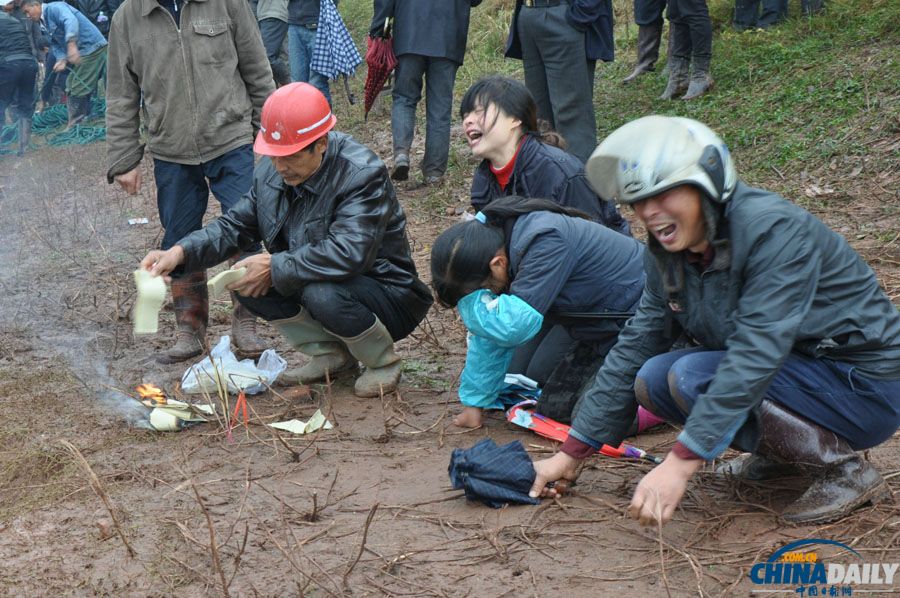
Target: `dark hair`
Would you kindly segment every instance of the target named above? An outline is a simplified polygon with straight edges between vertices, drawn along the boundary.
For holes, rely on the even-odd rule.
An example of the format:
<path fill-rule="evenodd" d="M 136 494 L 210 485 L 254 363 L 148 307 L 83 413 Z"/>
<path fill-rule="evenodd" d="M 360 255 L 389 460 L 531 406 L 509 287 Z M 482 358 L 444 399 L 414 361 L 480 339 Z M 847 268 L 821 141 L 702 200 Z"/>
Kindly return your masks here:
<path fill-rule="evenodd" d="M 547 211 L 590 220 L 589 216 L 575 209 L 559 205 L 551 200 L 516 196 L 500 197 L 486 206 L 480 211 L 486 222 L 472 220 L 455 224 L 439 235 L 432 246 L 431 257 L 432 284 L 438 303 L 445 307 L 455 307 L 462 297 L 484 286 L 490 275 L 490 260 L 506 245 L 508 231 L 507 224 L 510 220 L 535 211 Z"/>
<path fill-rule="evenodd" d="M 543 142 L 565 150 L 566 143 L 562 136 L 552 130 L 547 122 L 537 118 L 537 105 L 532 95 L 525 85 L 517 80 L 499 75 L 491 75 L 478 80 L 468 89 L 461 100 L 460 113 L 461 118 L 478 108 L 486 108 L 492 104 L 507 115 L 521 121 L 524 133 L 533 135 Z"/>

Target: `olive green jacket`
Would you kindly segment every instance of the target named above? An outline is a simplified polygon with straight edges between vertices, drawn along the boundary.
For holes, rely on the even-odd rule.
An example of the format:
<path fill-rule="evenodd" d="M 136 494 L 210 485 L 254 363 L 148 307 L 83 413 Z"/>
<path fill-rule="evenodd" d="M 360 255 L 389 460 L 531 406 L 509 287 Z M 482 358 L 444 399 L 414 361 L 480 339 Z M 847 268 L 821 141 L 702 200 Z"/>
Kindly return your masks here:
<path fill-rule="evenodd" d="M 140 162 L 144 151 L 139 129 L 141 112 L 146 127 L 149 152 L 154 158 L 182 164 L 197 164 L 206 162 L 240 146 L 252 143 L 264 101 L 274 88 L 273 78 L 255 19 L 246 0 L 188 0 L 180 5 L 180 28 L 171 14 L 155 0 L 128 0 L 115 12 L 110 29 L 109 42 L 106 122 L 107 126 L 108 180 L 133 168 Z"/>

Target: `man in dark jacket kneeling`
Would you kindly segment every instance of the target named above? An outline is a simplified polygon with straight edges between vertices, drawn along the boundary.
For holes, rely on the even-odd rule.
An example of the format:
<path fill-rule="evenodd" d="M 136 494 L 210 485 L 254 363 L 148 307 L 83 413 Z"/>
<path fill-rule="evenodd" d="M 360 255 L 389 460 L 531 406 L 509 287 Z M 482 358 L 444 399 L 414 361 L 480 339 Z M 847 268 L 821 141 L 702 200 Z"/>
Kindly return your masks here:
<path fill-rule="evenodd" d="M 370 398 L 396 389 L 400 376 L 400 359 L 392 343 L 407 336 L 423 319 L 433 300 L 428 288 L 418 279 L 406 234 L 406 220 L 382 161 L 371 151 L 345 134 L 331 131 L 336 121 L 323 94 L 310 84 L 297 82 L 280 88 L 266 100 L 262 114 L 262 125 L 253 149 L 264 157 L 255 168 L 252 189 L 231 210 L 199 231 L 189 234 L 167 251 L 150 251 L 140 266 L 155 275 L 165 275 L 178 268 L 188 272 L 208 268 L 261 241 L 268 251 L 235 263 L 234 268 L 247 267 L 246 275 L 227 287 L 239 294 L 241 303 L 280 330 L 293 346 L 312 358 L 306 365 L 284 374 L 289 381 L 310 383 L 363 363 L 367 371 L 355 381 L 355 394 Z"/>

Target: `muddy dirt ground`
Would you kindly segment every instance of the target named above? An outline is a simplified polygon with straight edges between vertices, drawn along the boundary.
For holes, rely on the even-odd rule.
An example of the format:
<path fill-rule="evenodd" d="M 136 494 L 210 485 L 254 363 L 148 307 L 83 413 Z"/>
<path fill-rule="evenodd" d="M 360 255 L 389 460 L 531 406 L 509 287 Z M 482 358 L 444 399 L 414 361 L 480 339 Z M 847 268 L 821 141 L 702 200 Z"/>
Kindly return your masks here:
<path fill-rule="evenodd" d="M 482 429 L 462 432 L 449 423 L 459 407 L 453 391 L 464 356 L 463 330 L 451 312 L 433 310 L 424 326 L 399 346 L 407 362 L 401 391 L 380 401 L 355 399 L 348 379 L 310 389 L 309 395 L 281 390 L 252 397 L 250 426 L 239 426 L 230 441 L 218 422 L 177 433 L 156 433 L 140 428 L 147 411 L 127 396 L 138 383 L 153 382 L 173 393 L 184 366 L 157 367 L 152 356 L 167 344 L 174 327 L 171 309 L 163 313 L 161 334 L 135 340 L 129 319 L 134 300 L 131 272 L 160 236 L 150 164 L 145 162 L 143 193 L 129 198 L 104 182 L 104 145 L 43 149 L 22 158 L 0 157 L 0 589 L 0 595 L 94 595 L 425 596 L 750 595 L 749 567 L 789 541 L 816 536 L 848 543 L 870 561 L 900 561 L 900 517 L 895 503 L 863 508 L 841 521 L 819 528 L 782 526 L 775 514 L 799 492 L 796 484 L 756 487 L 724 481 L 707 472 L 697 477 L 674 521 L 662 531 L 642 529 L 622 513 L 647 464 L 596 458 L 583 471 L 575 494 L 560 501 L 495 510 L 468 502 L 449 486 L 447 467 L 451 451 L 490 436 L 499 443 L 520 439 L 534 456 L 551 455 L 555 445 L 508 425 L 499 413 L 491 415 Z M 833 175 L 829 190 L 843 199 L 817 214 L 845 235 L 872 262 L 895 302 L 900 292 L 897 210 L 884 207 L 884 199 L 896 201 L 896 171 L 890 169 L 880 197 Z M 437 189 L 407 185 L 397 191 L 407 210 L 419 270 L 425 274 L 430 241 L 464 208 L 468 181 L 460 173 Z M 264 423 L 309 415 L 321 406 L 337 427 L 310 437 L 279 436 Z M 900 440 L 897 436 L 868 455 L 900 493 Z M 662 457 L 677 433 L 664 427 L 633 440 L 639 446 Z M 212 307 L 210 342 L 228 333 L 230 306 L 218 300 Z M 386 156 L 386 126 L 356 132 Z M 302 359 L 266 326 L 262 334 L 294 365 Z M 147 217 L 150 224 L 130 226 L 127 219 Z"/>

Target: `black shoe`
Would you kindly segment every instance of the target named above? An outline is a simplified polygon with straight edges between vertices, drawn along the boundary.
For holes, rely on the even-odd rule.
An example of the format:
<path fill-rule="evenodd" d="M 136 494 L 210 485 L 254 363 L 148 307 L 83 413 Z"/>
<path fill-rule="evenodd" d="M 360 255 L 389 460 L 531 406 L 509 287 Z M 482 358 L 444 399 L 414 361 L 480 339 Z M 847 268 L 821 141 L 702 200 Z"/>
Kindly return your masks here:
<path fill-rule="evenodd" d="M 397 153 L 395 157 L 393 171 L 392 169 L 391 178 L 396 181 L 405 181 L 408 179 L 410 164 L 408 154 L 404 153 Z"/>

